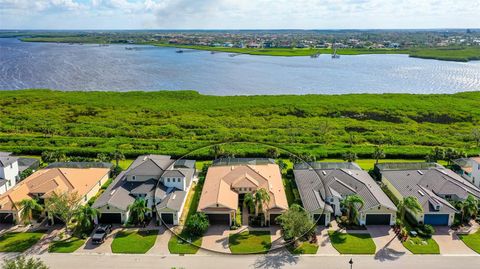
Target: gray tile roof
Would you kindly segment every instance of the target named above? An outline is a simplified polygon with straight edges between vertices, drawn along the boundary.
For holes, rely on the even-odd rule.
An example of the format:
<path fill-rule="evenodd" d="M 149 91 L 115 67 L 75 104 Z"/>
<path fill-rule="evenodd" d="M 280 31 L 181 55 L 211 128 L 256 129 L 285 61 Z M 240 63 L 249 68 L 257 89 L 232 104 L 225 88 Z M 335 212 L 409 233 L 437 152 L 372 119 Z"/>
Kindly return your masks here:
<path fill-rule="evenodd" d="M 157 201 L 161 201 L 161 204 L 175 210 L 180 199 L 180 207 L 186 194 L 181 194 L 182 191 L 174 188 L 167 189 L 163 184 L 158 182 L 160 175 L 164 173 L 164 169 L 171 167 L 174 162 L 169 156 L 157 155 L 144 155 L 137 158 L 128 169 L 117 176 L 110 186 L 106 190 L 95 202 L 91 207 L 98 208 L 107 205 L 113 206 L 123 210 L 127 210 L 129 205 L 135 201 L 134 195 L 141 194 L 146 194 L 150 196 L 155 195 Z M 196 169 L 186 168 L 178 168 L 176 173 L 180 173 L 186 177 L 186 183 L 189 187 Z M 126 181 L 126 175 L 146 175 L 155 177 L 143 182 L 130 182 Z M 177 193 L 175 196 L 170 195 L 172 192 Z M 167 200 L 172 199 L 172 201 Z"/>
<path fill-rule="evenodd" d="M 176 189 L 174 189 L 164 197 L 163 198 L 160 203 L 158 203 L 156 207 L 158 211 L 162 211 L 162 210 L 167 208 L 172 210 L 179 211 L 187 195 L 187 192 Z"/>
<path fill-rule="evenodd" d="M 166 170 L 162 175 L 162 177 L 183 177 L 185 176 L 181 171 L 177 170 Z"/>
<path fill-rule="evenodd" d="M 326 197 L 337 196 L 341 195 L 343 198 L 347 195 L 356 194 L 362 197 L 365 203 L 363 209 L 365 210 L 380 205 L 393 210 L 397 208 L 365 170 L 337 168 L 335 169 L 294 169 L 295 178 L 304 207 L 309 211 L 314 211 L 324 207 Z M 328 206 L 325 210 L 329 211 Z"/>
<path fill-rule="evenodd" d="M 18 161 L 18 159 L 17 157 L 9 156 L 0 156 L 0 166 L 5 167 Z"/>
<path fill-rule="evenodd" d="M 424 212 L 439 212 L 431 209 L 431 205 L 439 202 L 445 206 L 443 207 L 445 212 L 451 212 L 455 210 L 454 207 L 440 196 L 451 195 L 456 195 L 462 200 L 466 199 L 470 193 L 478 199 L 480 198 L 480 190 L 457 174 L 449 169 L 441 168 L 430 168 L 432 169 L 416 170 L 394 170 L 382 171 L 382 176 L 386 179 L 399 191 L 402 196 L 413 196 L 417 197 L 424 208 Z"/>

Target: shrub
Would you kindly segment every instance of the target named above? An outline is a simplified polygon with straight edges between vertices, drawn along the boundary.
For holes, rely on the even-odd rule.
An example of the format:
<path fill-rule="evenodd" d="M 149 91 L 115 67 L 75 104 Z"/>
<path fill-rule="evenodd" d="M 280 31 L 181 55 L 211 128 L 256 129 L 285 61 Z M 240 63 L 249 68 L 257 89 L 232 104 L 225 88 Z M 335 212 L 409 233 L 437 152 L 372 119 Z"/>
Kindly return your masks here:
<path fill-rule="evenodd" d="M 186 223 L 186 227 L 185 228 L 188 233 L 193 236 L 201 236 L 208 230 L 209 226 L 209 221 L 207 217 L 204 213 L 195 213 L 194 215 L 190 216 Z"/>

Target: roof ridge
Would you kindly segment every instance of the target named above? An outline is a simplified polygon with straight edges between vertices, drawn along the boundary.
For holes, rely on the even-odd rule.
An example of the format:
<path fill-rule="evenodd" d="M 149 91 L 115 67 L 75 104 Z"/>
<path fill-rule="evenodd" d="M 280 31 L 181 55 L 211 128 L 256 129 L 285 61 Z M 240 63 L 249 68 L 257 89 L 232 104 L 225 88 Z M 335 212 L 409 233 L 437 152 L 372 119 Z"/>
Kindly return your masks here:
<path fill-rule="evenodd" d="M 58 170 L 65 179 L 66 183 L 67 181 L 67 185 L 68 185 L 73 189 L 75 189 L 74 185 L 72 184 L 68 178 L 64 173 L 62 170 L 64 168 L 56 168 L 54 169 L 58 169 Z M 60 185 L 57 182 L 55 183 L 58 185 Z"/>

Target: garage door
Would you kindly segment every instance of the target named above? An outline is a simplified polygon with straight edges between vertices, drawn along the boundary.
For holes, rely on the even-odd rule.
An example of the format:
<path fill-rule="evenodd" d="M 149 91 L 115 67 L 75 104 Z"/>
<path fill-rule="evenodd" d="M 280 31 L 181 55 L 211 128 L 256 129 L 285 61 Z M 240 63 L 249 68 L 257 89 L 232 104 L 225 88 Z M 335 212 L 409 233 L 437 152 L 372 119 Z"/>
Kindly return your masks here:
<path fill-rule="evenodd" d="M 173 214 L 169 213 L 161 213 L 161 218 L 163 223 L 168 224 L 173 224 Z"/>
<path fill-rule="evenodd" d="M 444 225 L 448 225 L 449 215 L 447 214 L 425 214 L 424 219 L 424 224 L 428 224 L 438 226 Z"/>
<path fill-rule="evenodd" d="M 270 214 L 270 225 L 277 225 L 276 218 L 280 216 L 282 214 Z"/>
<path fill-rule="evenodd" d="M 12 224 L 14 223 L 13 214 L 9 213 L 0 213 L 0 223 L 8 224 Z"/>
<path fill-rule="evenodd" d="M 317 225 L 321 225 L 325 226 L 326 225 L 325 222 L 325 214 L 314 214 L 314 221 L 315 221 Z"/>
<path fill-rule="evenodd" d="M 366 217 L 366 225 L 390 225 L 391 214 L 367 214 Z"/>
<path fill-rule="evenodd" d="M 122 223 L 121 218 L 121 214 L 119 213 L 103 213 L 100 215 L 99 222 L 105 224 L 109 224 L 118 223 L 118 224 Z"/>
<path fill-rule="evenodd" d="M 230 215 L 228 214 L 206 214 L 209 220 L 210 224 L 216 224 L 225 225 L 229 225 L 230 223 Z"/>

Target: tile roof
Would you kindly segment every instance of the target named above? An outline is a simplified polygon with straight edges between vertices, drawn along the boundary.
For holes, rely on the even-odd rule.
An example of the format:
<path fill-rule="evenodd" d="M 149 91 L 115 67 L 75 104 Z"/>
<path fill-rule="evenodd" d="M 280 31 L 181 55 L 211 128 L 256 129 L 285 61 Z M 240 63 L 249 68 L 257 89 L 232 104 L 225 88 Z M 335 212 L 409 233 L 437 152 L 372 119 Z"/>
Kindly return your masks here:
<path fill-rule="evenodd" d="M 206 177 L 199 203 L 198 210 L 202 211 L 217 205 L 235 210 L 238 208 L 238 193 L 232 189 L 232 185 L 250 185 L 265 189 L 270 192 L 270 201 L 267 209 L 279 208 L 280 209 L 288 209 L 288 205 L 282 181 L 280 170 L 277 164 L 269 162 L 256 162 L 249 159 L 247 163 L 258 163 L 256 164 L 247 164 L 239 160 L 229 159 L 229 162 L 217 162 L 217 164 L 209 168 Z M 232 165 L 225 165 L 229 163 Z"/>
<path fill-rule="evenodd" d="M 393 210 L 397 208 L 365 170 L 338 168 L 333 169 L 329 168 L 325 169 L 310 169 L 297 166 L 294 172 L 295 179 L 304 207 L 309 211 L 315 211 L 323 208 L 327 211 L 332 212 L 331 207 L 326 206 L 326 197 L 339 196 L 344 197 L 348 195 L 356 194 L 362 197 L 365 203 L 364 210 L 380 205 Z"/>
<path fill-rule="evenodd" d="M 70 168 L 52 168 L 37 171 L 16 185 L 11 189 L 2 195 L 0 197 L 0 204 L 1 210 L 17 210 L 15 203 L 25 199 L 32 198 L 31 194 L 38 193 L 46 197 L 54 192 L 62 192 L 66 191 L 71 192 L 76 192 L 81 196 L 86 194 L 106 175 L 111 171 L 105 168 L 88 168 L 84 169 Z"/>
<path fill-rule="evenodd" d="M 0 156 L 0 166 L 3 167 L 9 166 L 9 165 L 14 163 L 18 161 L 18 159 L 17 157 L 9 156 Z"/>

